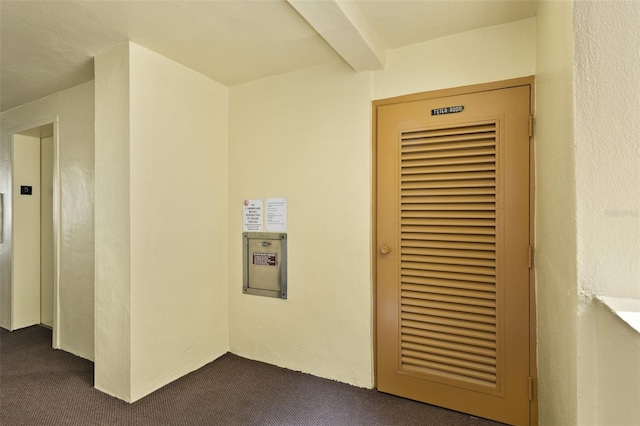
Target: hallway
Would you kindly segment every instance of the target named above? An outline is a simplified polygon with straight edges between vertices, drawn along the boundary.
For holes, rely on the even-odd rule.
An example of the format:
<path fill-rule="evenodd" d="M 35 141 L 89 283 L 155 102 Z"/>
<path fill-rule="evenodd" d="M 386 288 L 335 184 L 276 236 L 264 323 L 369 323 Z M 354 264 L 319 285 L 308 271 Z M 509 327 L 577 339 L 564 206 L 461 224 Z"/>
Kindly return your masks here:
<path fill-rule="evenodd" d="M 51 334 L 50 330 L 37 326 L 11 332 L 0 330 L 0 424 L 17 426 L 54 425 L 335 425 L 379 425 L 490 426 L 498 423 L 388 395 L 280 368 L 228 354 L 131 405 L 93 389 L 93 363 L 65 352 L 50 349 Z"/>

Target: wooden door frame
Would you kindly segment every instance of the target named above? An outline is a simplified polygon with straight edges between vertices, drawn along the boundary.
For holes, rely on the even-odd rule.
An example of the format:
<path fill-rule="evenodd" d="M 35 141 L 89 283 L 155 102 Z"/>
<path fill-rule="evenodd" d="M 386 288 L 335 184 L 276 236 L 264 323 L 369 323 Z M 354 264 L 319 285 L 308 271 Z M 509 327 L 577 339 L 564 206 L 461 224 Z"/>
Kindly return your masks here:
<path fill-rule="evenodd" d="M 377 212 L 378 142 L 377 138 L 378 116 L 377 112 L 379 107 L 396 104 L 455 96 L 504 89 L 521 86 L 530 86 L 530 116 L 535 117 L 535 76 L 524 77 L 493 82 L 425 92 L 377 100 L 372 101 L 372 223 L 372 233 L 371 246 L 373 322 L 372 334 L 373 350 L 374 388 L 378 388 L 377 365 L 377 267 L 378 251 L 377 228 Z M 538 425 L 538 399 L 537 342 L 535 262 L 532 262 L 529 273 L 529 372 L 533 380 L 530 391 L 530 425 Z M 535 234 L 534 229 L 535 215 L 535 141 L 532 121 L 530 132 L 529 155 L 529 184 L 530 188 L 529 215 L 529 239 L 531 247 L 535 247 Z"/>

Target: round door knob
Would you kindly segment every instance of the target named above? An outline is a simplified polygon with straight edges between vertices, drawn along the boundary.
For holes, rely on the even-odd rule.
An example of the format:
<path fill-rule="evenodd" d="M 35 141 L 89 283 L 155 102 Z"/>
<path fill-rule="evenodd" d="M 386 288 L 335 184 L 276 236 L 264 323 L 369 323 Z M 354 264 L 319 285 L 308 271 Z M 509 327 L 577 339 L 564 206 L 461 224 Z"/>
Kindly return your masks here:
<path fill-rule="evenodd" d="M 391 246 L 387 244 L 386 244 L 382 246 L 380 250 L 381 254 L 389 254 L 392 250 Z"/>

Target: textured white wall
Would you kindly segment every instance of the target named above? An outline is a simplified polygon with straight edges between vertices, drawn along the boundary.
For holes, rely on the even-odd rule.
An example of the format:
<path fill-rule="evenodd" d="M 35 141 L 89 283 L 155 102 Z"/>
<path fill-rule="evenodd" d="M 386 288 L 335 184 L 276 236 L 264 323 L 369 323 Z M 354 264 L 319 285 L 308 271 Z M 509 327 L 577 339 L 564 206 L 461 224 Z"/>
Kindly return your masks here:
<path fill-rule="evenodd" d="M 94 232 L 93 213 L 94 183 L 94 83 L 90 82 L 4 112 L 0 116 L 1 129 L 0 160 L 0 192 L 5 194 L 4 224 L 5 228 L 4 243 L 0 245 L 0 326 L 9 328 L 10 309 L 11 219 L 11 197 L 10 132 L 56 121 L 58 125 L 59 157 L 60 165 L 61 218 L 59 287 L 60 319 L 58 330 L 60 348 L 84 358 L 93 359 L 94 335 L 93 330 L 94 308 Z"/>
<path fill-rule="evenodd" d="M 578 319 L 578 424 L 624 425 L 639 424 L 640 414 L 640 335 L 633 333 L 627 325 L 591 300 L 593 295 L 640 299 L 640 119 L 640 1 L 593 2 L 575 0 L 573 13 L 575 45 L 575 138 L 577 213 L 577 246 L 579 306 Z"/>
<path fill-rule="evenodd" d="M 640 1 L 616 2 L 576 1 L 574 10 L 575 40 L 576 140 L 576 159 L 578 182 L 578 205 L 579 275 L 580 285 L 585 291 L 615 297 L 640 298 Z"/>
<path fill-rule="evenodd" d="M 575 425 L 577 421 L 577 274 L 575 170 L 573 80 L 573 32 L 572 3 L 568 1 L 543 1 L 538 4 L 537 24 L 536 115 L 535 155 L 536 163 L 536 211 L 535 228 L 536 234 L 535 267 L 537 288 L 539 408 L 540 425 Z"/>

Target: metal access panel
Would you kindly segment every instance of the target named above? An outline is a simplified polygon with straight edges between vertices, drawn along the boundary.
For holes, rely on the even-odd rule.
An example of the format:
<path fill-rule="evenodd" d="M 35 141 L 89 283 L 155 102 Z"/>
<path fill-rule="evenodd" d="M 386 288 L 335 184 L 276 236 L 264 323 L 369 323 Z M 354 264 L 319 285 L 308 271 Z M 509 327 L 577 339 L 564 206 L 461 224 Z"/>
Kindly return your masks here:
<path fill-rule="evenodd" d="M 278 298 L 287 299 L 287 233 L 243 232 L 243 293 L 248 294 Z"/>

